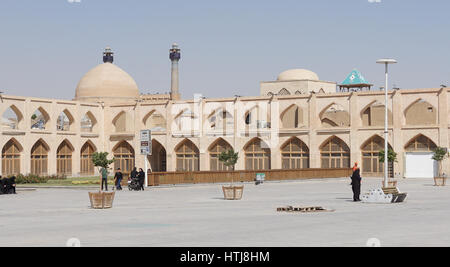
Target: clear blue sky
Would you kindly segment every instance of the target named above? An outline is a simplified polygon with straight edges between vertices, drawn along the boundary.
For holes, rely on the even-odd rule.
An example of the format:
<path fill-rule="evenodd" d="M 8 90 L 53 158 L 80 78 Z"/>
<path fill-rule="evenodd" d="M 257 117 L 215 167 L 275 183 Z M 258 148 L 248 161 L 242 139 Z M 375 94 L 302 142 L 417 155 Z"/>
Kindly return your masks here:
<path fill-rule="evenodd" d="M 194 93 L 201 93 L 208 97 L 223 97 L 236 95 L 259 95 L 259 81 L 275 80 L 280 72 L 292 68 L 307 68 L 317 73 L 322 80 L 342 82 L 354 67 L 359 69 L 367 79 L 378 87 L 383 84 L 383 67 L 374 63 L 380 57 L 394 57 L 400 62 L 391 69 L 393 83 L 402 88 L 415 88 L 434 87 L 450 83 L 450 0 L 383 0 L 379 3 L 371 3 L 367 0 L 153 0 L 83 0 L 79 3 L 71 3 L 67 0 L 0 0 L 0 91 L 16 95 L 72 99 L 79 79 L 88 71 L 100 63 L 103 48 L 109 44 L 116 53 L 116 64 L 132 75 L 137 82 L 142 93 L 155 92 L 167 92 L 170 85 L 170 62 L 168 58 L 168 50 L 173 42 L 179 43 L 182 49 L 180 87 L 184 98 L 191 98 Z"/>

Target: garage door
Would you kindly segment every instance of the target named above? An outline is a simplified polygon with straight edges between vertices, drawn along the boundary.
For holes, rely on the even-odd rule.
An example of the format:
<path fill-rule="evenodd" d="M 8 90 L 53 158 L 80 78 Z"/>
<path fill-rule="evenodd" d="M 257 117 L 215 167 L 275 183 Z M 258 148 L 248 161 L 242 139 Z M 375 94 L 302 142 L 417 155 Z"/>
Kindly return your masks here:
<path fill-rule="evenodd" d="M 434 153 L 406 153 L 406 163 L 405 178 L 433 178 L 434 176 L 435 170 L 437 170 L 436 166 L 437 166 L 436 162 L 432 158 Z"/>

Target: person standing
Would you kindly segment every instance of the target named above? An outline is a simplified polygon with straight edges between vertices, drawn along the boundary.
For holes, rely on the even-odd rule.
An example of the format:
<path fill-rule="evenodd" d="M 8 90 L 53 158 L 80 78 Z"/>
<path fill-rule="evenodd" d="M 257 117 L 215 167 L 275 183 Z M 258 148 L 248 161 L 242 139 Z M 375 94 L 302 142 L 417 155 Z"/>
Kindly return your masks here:
<path fill-rule="evenodd" d="M 138 176 L 140 188 L 140 190 L 144 191 L 144 190 L 145 174 L 142 168 L 140 168 L 139 171 Z"/>
<path fill-rule="evenodd" d="M 101 185 L 101 190 L 103 191 L 104 186 L 102 185 L 105 185 L 105 191 L 108 191 L 108 180 L 107 182 L 108 174 L 108 170 L 104 167 L 102 167 L 100 171 L 102 180 Z"/>
<path fill-rule="evenodd" d="M 120 168 L 118 168 L 114 178 L 115 180 L 116 189 L 118 190 L 122 190 L 121 183 L 123 179 L 123 173 L 122 173 Z"/>
<path fill-rule="evenodd" d="M 362 179 L 360 175 L 360 169 L 358 168 L 356 168 L 353 173 L 351 178 L 352 180 L 352 184 L 353 196 L 353 200 L 354 202 L 358 202 L 362 200 L 360 200 L 361 184 L 361 181 Z"/>

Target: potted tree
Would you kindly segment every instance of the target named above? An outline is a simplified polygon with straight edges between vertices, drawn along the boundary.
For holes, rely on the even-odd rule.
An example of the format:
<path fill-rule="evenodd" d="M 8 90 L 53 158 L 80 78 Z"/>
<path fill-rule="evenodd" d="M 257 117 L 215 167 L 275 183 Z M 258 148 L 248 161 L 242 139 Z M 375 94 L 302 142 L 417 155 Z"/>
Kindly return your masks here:
<path fill-rule="evenodd" d="M 242 199 L 243 192 L 244 186 L 234 186 L 234 180 L 232 175 L 231 181 L 231 185 L 229 186 L 224 186 L 222 187 L 224 195 L 224 198 L 228 200 L 238 200 Z M 235 170 L 235 166 L 238 160 L 239 156 L 233 149 L 223 152 L 219 155 L 219 161 L 223 163 L 223 164 L 228 167 L 232 167 L 231 168 L 233 172 Z"/>
<path fill-rule="evenodd" d="M 432 159 L 436 161 L 438 164 L 439 168 L 439 172 L 434 178 L 436 187 L 437 186 L 445 186 L 446 184 L 446 178 L 442 171 L 442 161 L 447 158 L 449 153 L 448 153 L 447 149 L 440 147 L 438 147 L 434 152 L 433 158 Z"/>
<path fill-rule="evenodd" d="M 397 153 L 392 150 L 393 149 L 388 149 L 388 160 L 389 164 L 393 164 L 392 165 L 397 162 Z M 388 179 L 388 186 L 391 187 L 397 187 L 397 181 L 393 179 L 395 178 L 393 177 L 388 177 L 392 179 Z M 383 164 L 385 163 L 385 151 L 383 150 L 379 152 L 379 162 Z"/>
<path fill-rule="evenodd" d="M 100 188 L 99 192 L 89 192 L 89 196 L 92 208 L 97 209 L 105 209 L 112 208 L 115 194 L 115 192 L 102 192 L 102 182 L 101 180 L 102 178 L 100 173 Z M 114 159 L 108 161 L 108 152 L 95 152 L 92 156 L 92 160 L 95 167 L 99 168 L 99 173 L 102 169 L 109 170 L 109 165 L 113 163 Z"/>

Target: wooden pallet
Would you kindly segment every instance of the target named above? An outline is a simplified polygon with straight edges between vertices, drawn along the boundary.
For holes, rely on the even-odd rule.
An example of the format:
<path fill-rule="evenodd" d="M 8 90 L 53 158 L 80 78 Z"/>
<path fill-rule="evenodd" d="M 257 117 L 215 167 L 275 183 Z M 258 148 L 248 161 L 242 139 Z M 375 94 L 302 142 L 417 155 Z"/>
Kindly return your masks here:
<path fill-rule="evenodd" d="M 283 207 L 277 208 L 277 211 L 280 212 L 296 212 L 305 213 L 322 212 L 332 212 L 335 210 L 328 210 L 322 207 L 300 207 L 286 206 L 288 207 Z"/>

